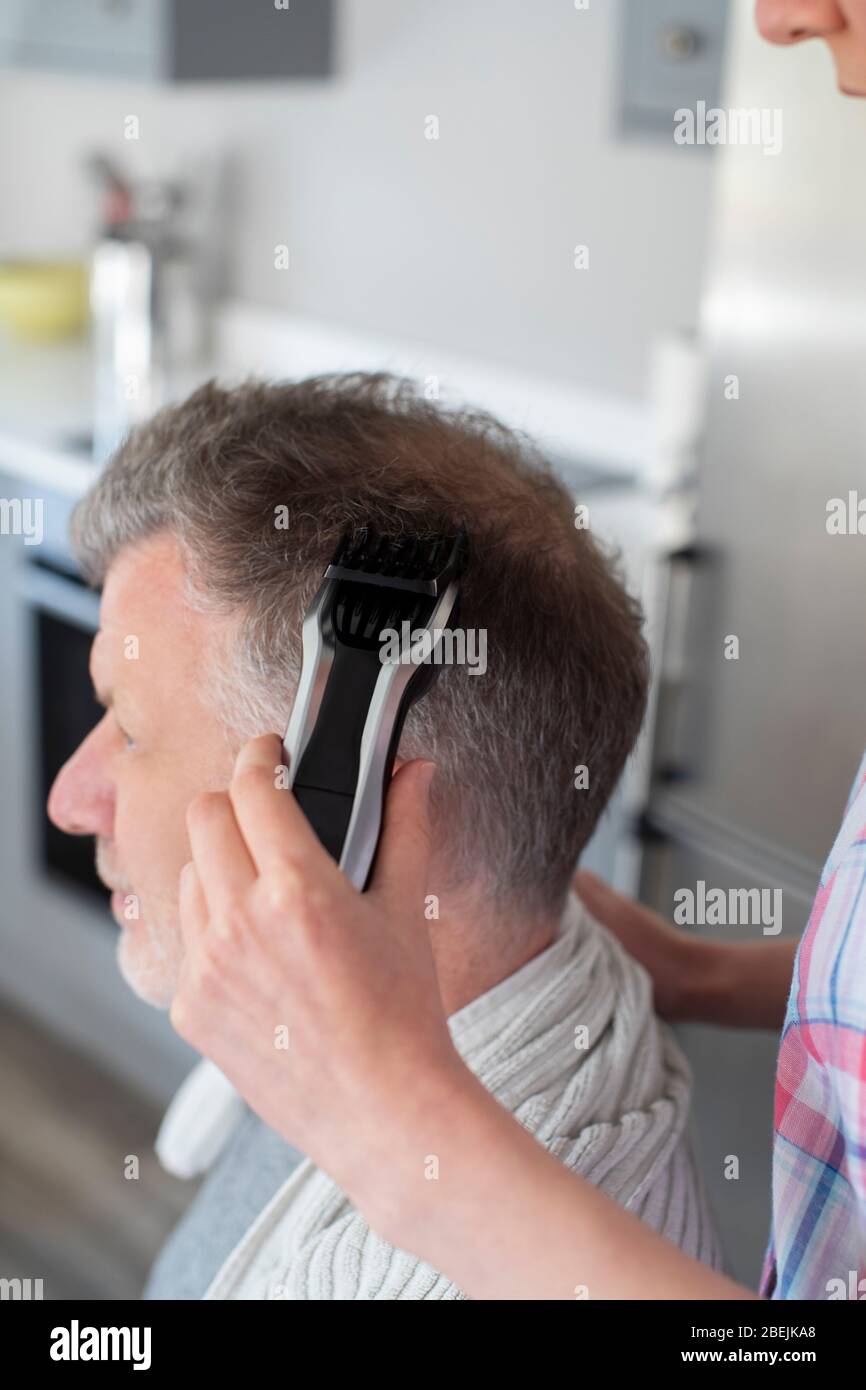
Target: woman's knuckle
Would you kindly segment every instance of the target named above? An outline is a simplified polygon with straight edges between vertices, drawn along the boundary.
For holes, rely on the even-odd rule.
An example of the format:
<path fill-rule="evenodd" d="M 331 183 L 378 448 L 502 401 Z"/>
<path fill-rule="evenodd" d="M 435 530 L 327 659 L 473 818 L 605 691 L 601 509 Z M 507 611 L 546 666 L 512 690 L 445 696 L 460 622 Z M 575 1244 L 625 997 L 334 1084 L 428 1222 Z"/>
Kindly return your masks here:
<path fill-rule="evenodd" d="M 223 944 L 238 944 L 249 929 L 249 911 L 246 903 L 241 897 L 225 902 L 214 915 L 211 922 L 212 935 L 216 942 Z"/>
<path fill-rule="evenodd" d="M 200 792 L 189 803 L 186 814 L 188 827 L 203 828 L 211 824 L 215 816 L 222 812 L 225 800 L 225 793 L 215 792 Z"/>
<path fill-rule="evenodd" d="M 252 764 L 240 768 L 233 774 L 230 790 L 232 796 L 244 798 L 259 792 L 261 788 L 269 786 L 271 782 L 271 776 L 268 769 L 259 764 Z"/>
<path fill-rule="evenodd" d="M 272 912 L 288 914 L 297 911 L 300 902 L 301 886 L 298 877 L 290 867 L 286 866 L 276 873 L 267 876 L 264 883 L 264 895 L 266 908 Z"/>

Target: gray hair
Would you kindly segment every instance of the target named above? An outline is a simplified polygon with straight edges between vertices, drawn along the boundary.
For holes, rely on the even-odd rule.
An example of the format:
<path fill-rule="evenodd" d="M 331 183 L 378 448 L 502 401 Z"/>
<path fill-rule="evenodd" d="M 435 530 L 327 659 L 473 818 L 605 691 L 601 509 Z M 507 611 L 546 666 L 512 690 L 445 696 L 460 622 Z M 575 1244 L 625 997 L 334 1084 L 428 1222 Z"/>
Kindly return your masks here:
<path fill-rule="evenodd" d="M 586 529 L 576 529 L 573 501 L 530 443 L 480 411 L 446 411 L 421 396 L 413 383 L 383 374 L 355 373 L 273 384 L 253 380 L 228 390 L 210 381 L 181 404 L 163 409 L 124 441 L 73 515 L 73 541 L 83 572 L 99 585 L 118 551 L 162 530 L 175 534 L 184 554 L 191 605 L 238 616 L 233 652 L 215 668 L 213 688 L 227 726 L 241 736 L 284 730 L 299 675 L 301 618 L 346 525 L 370 524 L 390 535 L 468 527 L 471 554 L 462 589 L 460 626 L 487 631 L 488 669 L 482 676 L 456 665 L 442 667 L 430 693 L 409 711 L 399 751 L 402 757 L 426 756 L 438 764 L 431 791 L 434 833 L 452 884 L 473 884 L 509 910 L 556 911 L 562 904 L 574 865 L 602 813 L 639 731 L 647 697 L 647 656 L 639 606 L 625 591 L 614 563 Z M 575 787 L 575 766 L 587 766 L 590 785 Z M 288 509 L 288 530 L 274 525 L 278 508 Z"/>

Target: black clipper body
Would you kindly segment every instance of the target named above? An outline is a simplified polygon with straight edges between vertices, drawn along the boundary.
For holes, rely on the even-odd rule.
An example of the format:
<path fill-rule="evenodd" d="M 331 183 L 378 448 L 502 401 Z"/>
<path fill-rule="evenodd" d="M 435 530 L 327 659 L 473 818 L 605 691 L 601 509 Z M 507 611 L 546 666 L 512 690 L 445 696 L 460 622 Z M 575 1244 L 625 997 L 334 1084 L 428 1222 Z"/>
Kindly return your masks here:
<path fill-rule="evenodd" d="M 291 787 L 319 838 L 354 885 L 363 891 L 369 880 L 381 828 L 384 801 L 407 709 L 427 691 L 436 673 L 435 654 L 443 631 L 456 622 L 460 581 L 468 550 L 464 527 L 457 534 L 388 538 L 368 528 L 344 534 L 304 620 L 302 671 L 284 741 Z M 421 649 L 430 655 L 421 664 L 410 656 L 412 634 L 418 640 L 419 629 L 427 634 Z M 382 657 L 385 630 L 397 635 L 387 658 Z"/>

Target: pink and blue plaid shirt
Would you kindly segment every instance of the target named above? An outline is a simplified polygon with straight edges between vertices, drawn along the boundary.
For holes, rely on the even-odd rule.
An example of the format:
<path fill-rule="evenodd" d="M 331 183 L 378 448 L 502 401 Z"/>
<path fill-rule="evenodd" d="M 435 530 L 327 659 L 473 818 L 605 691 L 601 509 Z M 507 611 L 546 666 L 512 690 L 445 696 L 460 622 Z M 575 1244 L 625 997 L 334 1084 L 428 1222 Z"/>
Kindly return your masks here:
<path fill-rule="evenodd" d="M 847 805 L 844 821 L 825 865 L 815 903 L 798 948 L 779 1053 L 776 1081 L 773 1175 L 773 1230 L 763 1269 L 761 1293 L 775 1299 L 866 1298 L 866 760 L 864 756 Z"/>

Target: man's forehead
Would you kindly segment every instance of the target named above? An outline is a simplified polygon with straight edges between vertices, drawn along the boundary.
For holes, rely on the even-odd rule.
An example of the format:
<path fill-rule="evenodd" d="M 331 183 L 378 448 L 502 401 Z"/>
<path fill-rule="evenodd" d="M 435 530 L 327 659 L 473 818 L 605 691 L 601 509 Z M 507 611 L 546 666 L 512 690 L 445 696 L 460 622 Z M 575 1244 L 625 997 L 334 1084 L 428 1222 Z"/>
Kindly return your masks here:
<path fill-rule="evenodd" d="M 105 579 L 100 610 L 100 620 L 103 628 L 110 629 L 118 625 L 127 627 L 136 617 L 145 622 L 153 618 L 164 621 L 183 620 L 189 611 L 184 600 L 185 570 L 180 549 L 176 539 L 167 533 L 160 533 L 122 549 L 111 562 Z"/>
<path fill-rule="evenodd" d="M 136 679 L 162 672 L 164 679 L 182 678 L 198 660 L 209 638 L 207 618 L 189 605 L 186 595 L 186 574 L 179 546 L 172 536 L 159 534 L 121 550 L 111 563 L 105 578 L 100 608 L 100 626 L 91 649 L 91 668 L 96 686 L 113 688 L 117 679 L 127 680 L 127 672 Z"/>
<path fill-rule="evenodd" d="M 206 658 L 219 656 L 223 649 L 224 628 L 232 627 L 231 619 L 201 610 L 188 602 L 187 575 L 181 548 L 172 535 L 162 532 L 121 550 L 113 560 L 106 575 L 100 610 L 100 627 L 92 647 L 91 664 L 95 679 L 107 686 L 131 664 L 137 678 L 158 678 L 166 685 L 197 679 Z"/>

